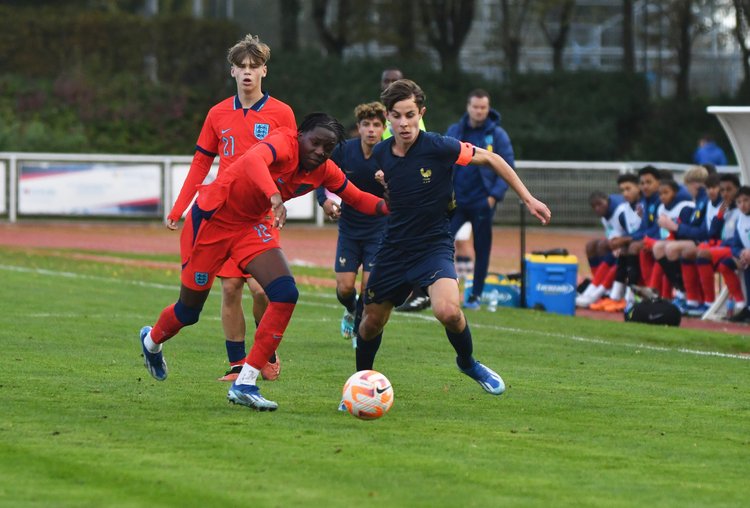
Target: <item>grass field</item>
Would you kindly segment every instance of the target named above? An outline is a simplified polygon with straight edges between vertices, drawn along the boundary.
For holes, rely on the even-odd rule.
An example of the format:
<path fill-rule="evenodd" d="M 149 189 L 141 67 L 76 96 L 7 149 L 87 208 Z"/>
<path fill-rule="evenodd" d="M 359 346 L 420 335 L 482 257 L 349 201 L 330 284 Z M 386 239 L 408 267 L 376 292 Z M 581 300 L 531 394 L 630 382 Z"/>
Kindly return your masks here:
<path fill-rule="evenodd" d="M 353 351 L 338 333 L 341 310 L 331 289 L 302 286 L 299 304 L 279 352 L 284 366 L 281 379 L 261 386 L 265 396 L 281 404 L 276 413 L 255 413 L 225 401 L 227 385 L 214 380 L 227 368 L 218 310 L 218 290 L 209 300 L 200 323 L 185 330 L 164 347 L 171 375 L 163 384 L 151 379 L 142 365 L 137 331 L 177 296 L 178 272 L 80 260 L 58 253 L 0 249 L 0 344 L 0 506 L 348 506 L 680 506 L 746 506 L 750 459 L 750 369 L 748 338 L 720 333 L 587 320 L 512 309 L 470 313 L 477 358 L 502 373 L 509 388 L 503 397 L 491 397 L 457 371 L 447 338 L 429 313 L 393 315 L 375 366 L 389 377 L 395 389 L 395 404 L 388 416 L 376 421 L 360 421 L 336 410 L 342 384 L 353 371 Z M 296 272 L 324 276 L 325 270 L 296 268 Z"/>

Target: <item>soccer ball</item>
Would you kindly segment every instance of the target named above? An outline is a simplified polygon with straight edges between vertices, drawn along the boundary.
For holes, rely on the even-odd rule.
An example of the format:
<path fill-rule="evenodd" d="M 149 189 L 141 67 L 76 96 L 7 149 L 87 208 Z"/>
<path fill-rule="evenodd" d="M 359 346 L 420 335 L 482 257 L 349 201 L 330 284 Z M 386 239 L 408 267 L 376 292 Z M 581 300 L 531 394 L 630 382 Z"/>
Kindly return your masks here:
<path fill-rule="evenodd" d="M 342 402 L 350 414 L 360 419 L 369 420 L 380 418 L 392 407 L 394 395 L 390 381 L 382 374 L 373 370 L 364 370 L 355 373 L 345 383 L 342 396 Z"/>

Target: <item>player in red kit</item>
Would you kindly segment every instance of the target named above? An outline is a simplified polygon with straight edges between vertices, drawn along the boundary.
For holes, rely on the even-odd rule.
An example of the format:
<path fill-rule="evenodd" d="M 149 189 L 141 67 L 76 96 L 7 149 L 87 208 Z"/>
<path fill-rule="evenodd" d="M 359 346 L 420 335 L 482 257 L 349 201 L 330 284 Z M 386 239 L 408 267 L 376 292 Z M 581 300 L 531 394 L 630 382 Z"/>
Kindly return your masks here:
<path fill-rule="evenodd" d="M 298 291 L 275 231 L 283 226 L 286 220 L 284 201 L 307 193 L 322 185 L 360 212 L 372 215 L 383 215 L 389 212 L 383 199 L 358 189 L 329 158 L 335 147 L 345 139 L 344 126 L 325 113 L 313 113 L 304 119 L 298 132 L 281 127 L 254 147 L 219 175 L 215 181 L 199 189 L 198 199 L 191 209 L 181 235 L 182 281 L 178 302 L 164 309 L 155 325 L 142 327 L 140 335 L 145 366 L 155 379 L 164 380 L 167 376 L 167 366 L 163 357 L 161 344 L 178 333 L 181 328 L 196 323 L 215 277 L 226 260 L 230 259 L 248 273 L 252 274 L 268 296 L 269 304 L 255 333 L 255 340 L 244 362 L 241 372 L 228 391 L 228 400 L 263 412 L 277 410 L 278 404 L 262 397 L 256 384 L 260 370 L 279 345 L 292 314 L 298 297 Z M 266 218 L 271 211 L 275 217 L 270 225 Z"/>
<path fill-rule="evenodd" d="M 270 48 L 259 40 L 257 36 L 248 35 L 228 50 L 227 58 L 231 66 L 230 72 L 237 85 L 237 94 L 220 102 L 210 109 L 205 120 L 196 145 L 196 151 L 188 174 L 167 220 L 167 227 L 176 231 L 178 222 L 196 194 L 198 189 L 208 174 L 215 157 L 219 155 L 219 170 L 220 174 L 250 148 L 279 127 L 296 128 L 295 117 L 290 107 L 262 91 L 262 81 L 267 73 L 267 62 L 270 57 Z M 242 304 L 243 286 L 247 283 L 253 295 L 253 312 L 256 327 L 269 303 L 261 287 L 229 259 L 218 273 L 222 283 L 222 305 L 221 314 L 228 360 L 230 365 L 228 372 L 218 380 L 234 381 L 241 369 L 245 355 L 245 341 L 246 327 Z M 280 362 L 274 355 L 264 367 L 262 374 L 265 379 L 276 379 L 280 371 Z"/>

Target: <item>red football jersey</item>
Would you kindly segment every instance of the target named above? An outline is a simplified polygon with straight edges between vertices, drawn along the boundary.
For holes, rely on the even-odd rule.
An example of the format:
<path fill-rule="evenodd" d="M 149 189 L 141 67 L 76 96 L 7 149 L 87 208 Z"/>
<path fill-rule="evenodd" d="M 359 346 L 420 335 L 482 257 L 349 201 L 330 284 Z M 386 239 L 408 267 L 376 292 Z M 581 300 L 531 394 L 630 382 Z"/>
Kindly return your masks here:
<path fill-rule="evenodd" d="M 330 159 L 311 171 L 304 170 L 299 164 L 299 148 L 296 130 L 280 128 L 247 152 L 209 184 L 200 188 L 198 202 L 200 208 L 207 211 L 216 210 L 222 221 L 233 223 L 252 222 L 267 214 L 270 208 L 270 196 L 279 191 L 284 201 L 307 193 L 322 185 L 330 191 L 341 195 L 343 199 L 362 212 L 372 214 L 386 212 L 378 209 L 381 198 L 361 191 L 350 183 L 340 168 Z"/>
<path fill-rule="evenodd" d="M 271 132 L 277 128 L 284 127 L 296 130 L 296 123 L 294 115 L 290 107 L 284 103 L 266 94 L 249 109 L 243 109 L 238 96 L 231 97 L 217 104 L 209 110 L 196 145 L 196 149 L 210 156 L 220 155 L 219 172 L 223 170 L 258 142 L 262 140 Z"/>
<path fill-rule="evenodd" d="M 243 109 L 238 96 L 227 98 L 210 109 L 205 120 L 196 145 L 196 154 L 186 179 L 170 213 L 169 218 L 176 221 L 184 212 L 197 192 L 197 188 L 204 180 L 216 155 L 220 155 L 219 168 L 220 173 L 276 128 L 284 127 L 296 130 L 296 121 L 293 112 L 289 106 L 265 93 L 262 98 L 250 108 Z"/>

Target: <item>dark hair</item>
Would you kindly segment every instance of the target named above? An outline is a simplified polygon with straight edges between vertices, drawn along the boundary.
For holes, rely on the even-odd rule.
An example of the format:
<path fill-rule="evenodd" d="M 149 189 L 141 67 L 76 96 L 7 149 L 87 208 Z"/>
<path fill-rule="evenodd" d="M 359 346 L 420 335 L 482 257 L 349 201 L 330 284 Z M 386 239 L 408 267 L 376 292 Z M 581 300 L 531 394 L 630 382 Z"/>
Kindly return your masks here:
<path fill-rule="evenodd" d="M 661 180 L 662 176 L 661 172 L 654 166 L 649 165 L 642 168 L 638 171 L 638 177 L 643 176 L 649 174 L 653 176 L 657 180 Z"/>
<path fill-rule="evenodd" d="M 330 115 L 323 112 L 315 112 L 309 114 L 304 117 L 298 129 L 298 132 L 302 133 L 311 131 L 317 127 L 321 127 L 330 131 L 336 136 L 337 144 L 343 143 L 346 139 L 346 131 L 343 125 Z"/>
<path fill-rule="evenodd" d="M 390 84 L 381 94 L 381 101 L 385 106 L 387 111 L 391 111 L 397 102 L 409 99 L 413 96 L 419 110 L 424 106 L 426 100 L 426 96 L 420 87 L 414 82 L 408 79 L 400 79 Z"/>
<path fill-rule="evenodd" d="M 622 183 L 628 182 L 633 183 L 637 185 L 638 183 L 638 176 L 632 173 L 626 173 L 618 176 L 617 181 L 618 185 Z"/>
<path fill-rule="evenodd" d="M 723 173 L 718 176 L 719 182 L 731 182 L 735 187 L 740 188 L 740 183 L 739 178 L 737 175 L 729 173 Z"/>
<path fill-rule="evenodd" d="M 704 184 L 706 188 L 713 188 L 718 187 L 720 182 L 719 175 L 715 173 L 713 174 L 709 174 Z"/>
<path fill-rule="evenodd" d="M 750 196 L 750 186 L 744 186 L 744 185 L 740 187 L 738 191 L 737 196 L 738 197 L 741 195 Z"/>
<path fill-rule="evenodd" d="M 715 165 L 710 163 L 706 163 L 701 165 L 707 170 L 709 175 L 717 173 L 717 169 Z"/>
<path fill-rule="evenodd" d="M 670 178 L 662 178 L 659 182 L 660 187 L 661 185 L 670 187 L 676 194 L 679 190 L 679 185 L 674 179 Z"/>
<path fill-rule="evenodd" d="M 490 95 L 489 94 L 486 90 L 479 88 L 472 90 L 469 94 L 467 98 L 467 102 L 468 102 L 473 98 L 486 98 L 490 99 Z"/>
<path fill-rule="evenodd" d="M 609 198 L 604 192 L 600 191 L 593 191 L 589 196 L 589 203 L 591 204 L 596 201 L 601 200 L 609 201 Z"/>

